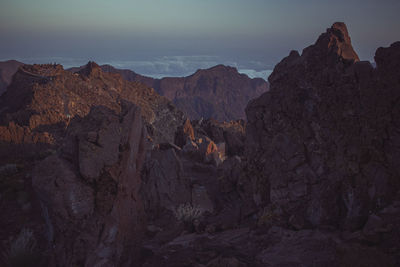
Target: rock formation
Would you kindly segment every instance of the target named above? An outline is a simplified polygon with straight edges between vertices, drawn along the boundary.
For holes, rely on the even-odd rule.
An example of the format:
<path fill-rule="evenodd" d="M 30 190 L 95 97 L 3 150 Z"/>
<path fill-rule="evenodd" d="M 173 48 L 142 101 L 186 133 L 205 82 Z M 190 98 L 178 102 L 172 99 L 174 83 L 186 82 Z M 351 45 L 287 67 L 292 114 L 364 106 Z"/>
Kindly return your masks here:
<path fill-rule="evenodd" d="M 14 214 L 24 213 L 16 226 L 0 223 L 5 232 L 15 237 L 22 228 L 35 229 L 35 257 L 43 259 L 36 266 L 129 266 L 140 260 L 140 243 L 144 234 L 146 215 L 139 190 L 141 185 L 141 173 L 147 154 L 151 147 L 163 142 L 173 142 L 176 130 L 185 120 L 183 113 L 177 110 L 169 100 L 159 95 L 152 89 L 138 83 L 125 81 L 119 74 L 104 73 L 96 63 L 90 62 L 78 73 L 65 72 L 61 65 L 25 65 L 16 72 L 6 93 L 1 96 L 0 129 L 0 166 L 6 170 L 1 173 L 1 198 L 3 194 L 11 200 L 4 202 L 15 208 Z M 22 210 L 17 201 L 20 194 L 29 194 L 31 198 L 24 200 Z M 1 246 L 5 245 L 7 253 L 10 245 L 1 232 Z M 23 183 L 16 191 L 10 190 L 14 183 L 13 179 Z M 11 264 L 1 260 L 0 265 Z"/>
<path fill-rule="evenodd" d="M 60 266 L 130 266 L 138 260 L 139 246 L 145 226 L 145 218 L 139 190 L 141 182 L 140 172 L 146 153 L 147 133 L 141 118 L 140 109 L 128 103 L 119 114 L 105 107 L 94 107 L 87 116 L 70 124 L 61 152 L 48 157 L 36 166 L 33 172 L 32 184 L 40 199 L 47 226 L 47 236 L 50 249 L 51 265 Z"/>
<path fill-rule="evenodd" d="M 367 221 L 369 215 L 377 212 L 393 202 L 400 187 L 399 170 L 399 123 L 400 113 L 398 102 L 400 95 L 399 67 L 400 43 L 394 43 L 390 48 L 378 48 L 375 58 L 377 69 L 373 68 L 369 62 L 360 62 L 352 47 L 346 27 L 343 23 L 336 23 L 321 35 L 315 44 L 303 50 L 302 56 L 294 50 L 276 66 L 269 79 L 271 90 L 249 104 L 246 110 L 248 118 L 246 145 L 246 153 L 254 187 L 254 200 L 259 206 L 271 205 L 280 208 L 281 215 L 286 221 L 291 217 L 304 221 L 304 227 L 310 228 L 324 226 L 350 230 L 360 229 Z"/>
<path fill-rule="evenodd" d="M 163 142 L 173 142 L 176 129 L 184 120 L 184 114 L 179 111 L 165 98 L 158 95 L 154 90 L 139 83 L 125 81 L 119 74 L 104 73 L 96 63 L 90 61 L 85 68 L 74 74 L 68 71 L 64 71 L 61 65 L 25 65 L 14 75 L 14 79 L 8 90 L 0 100 L 2 111 L 0 118 L 0 140 L 16 143 L 36 143 L 46 138 L 56 141 L 60 133 L 56 131 L 48 131 L 51 127 L 60 129 L 68 127 L 68 125 L 76 116 L 85 117 L 93 106 L 103 105 L 117 112 L 121 110 L 121 101 L 126 100 L 136 104 L 141 108 L 141 112 L 146 122 L 150 135 L 156 143 Z"/>
<path fill-rule="evenodd" d="M 235 68 L 219 65 L 209 69 L 203 70 L 199 70 L 192 75 L 184 78 L 165 78 L 160 80 L 158 86 L 155 86 L 155 90 L 173 101 L 176 106 L 187 114 L 191 119 L 210 118 L 222 121 L 226 121 L 245 118 L 244 109 L 248 101 L 258 96 L 267 90 L 268 86 L 266 82 L 260 78 L 252 79 L 243 74 L 239 74 Z"/>

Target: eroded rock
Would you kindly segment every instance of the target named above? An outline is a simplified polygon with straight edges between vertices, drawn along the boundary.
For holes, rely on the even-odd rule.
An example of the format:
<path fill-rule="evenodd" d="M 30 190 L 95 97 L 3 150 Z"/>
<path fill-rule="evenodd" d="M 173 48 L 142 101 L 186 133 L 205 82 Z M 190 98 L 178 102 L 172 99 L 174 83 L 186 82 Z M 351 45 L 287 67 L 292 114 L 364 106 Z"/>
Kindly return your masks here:
<path fill-rule="evenodd" d="M 400 152 L 397 145 L 400 141 L 399 128 L 397 120 L 399 112 L 395 103 L 400 96 L 400 86 L 398 78 L 400 69 L 395 67 L 398 63 L 400 47 L 397 43 L 388 48 L 379 48 L 376 53 L 377 68 L 373 69 L 368 63 L 360 62 L 352 47 L 346 27 L 343 23 L 336 23 L 319 37 L 315 44 L 303 50 L 302 56 L 293 51 L 277 65 L 269 78 L 271 90 L 249 104 L 246 110 L 248 118 L 246 138 L 246 155 L 248 162 L 248 176 L 252 180 L 254 201 L 261 206 L 271 203 L 282 208 L 288 221 L 292 214 L 297 214 L 305 219 L 305 223 L 313 226 L 328 225 L 345 229 L 360 229 L 366 222 L 370 211 L 389 204 L 400 186 L 397 160 Z"/>
<path fill-rule="evenodd" d="M 32 180 L 33 186 L 40 199 L 46 223 L 49 248 L 52 253 L 52 264 L 66 266 L 80 265 L 85 266 L 110 266 L 132 264 L 138 257 L 138 246 L 144 229 L 144 220 L 143 205 L 138 190 L 141 183 L 140 171 L 145 157 L 146 141 L 146 132 L 141 117 L 139 109 L 132 105 L 127 105 L 120 115 L 104 107 L 98 107 L 91 110 L 87 116 L 78 121 L 71 124 L 63 152 L 50 156 L 36 166 L 34 171 Z M 95 131 L 99 137 L 98 144 L 93 144 L 87 140 L 87 136 L 92 136 Z M 80 155 L 71 161 L 68 154 L 75 150 L 75 155 Z"/>

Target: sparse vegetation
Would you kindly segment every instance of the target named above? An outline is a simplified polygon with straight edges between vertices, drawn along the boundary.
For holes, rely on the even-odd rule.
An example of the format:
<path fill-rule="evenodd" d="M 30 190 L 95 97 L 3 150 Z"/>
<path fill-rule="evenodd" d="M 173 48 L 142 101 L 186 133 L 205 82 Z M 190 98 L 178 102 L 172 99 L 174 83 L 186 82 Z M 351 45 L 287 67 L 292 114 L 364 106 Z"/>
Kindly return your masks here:
<path fill-rule="evenodd" d="M 39 265 L 39 261 L 40 257 L 37 248 L 37 243 L 32 230 L 24 228 L 15 239 L 11 241 L 8 259 L 10 266 L 20 267 L 25 266 L 34 266 Z"/>
<path fill-rule="evenodd" d="M 184 222 L 192 222 L 193 220 L 198 218 L 202 216 L 203 210 L 198 207 L 191 206 L 193 205 L 189 203 L 185 203 L 187 204 L 183 204 L 179 205 L 175 210 L 174 208 L 174 213 L 177 219 Z"/>
<path fill-rule="evenodd" d="M 259 227 L 262 226 L 266 226 L 272 224 L 272 223 L 276 218 L 277 217 L 276 215 L 270 207 L 264 207 L 264 208 L 261 213 L 258 219 L 257 224 Z"/>

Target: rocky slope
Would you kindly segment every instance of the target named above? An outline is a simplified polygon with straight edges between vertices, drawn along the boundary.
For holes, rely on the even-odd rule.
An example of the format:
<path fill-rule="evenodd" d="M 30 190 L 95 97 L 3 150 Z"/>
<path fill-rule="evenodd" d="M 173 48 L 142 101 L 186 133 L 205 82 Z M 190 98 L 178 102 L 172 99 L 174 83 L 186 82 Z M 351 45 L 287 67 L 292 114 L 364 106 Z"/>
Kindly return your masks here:
<path fill-rule="evenodd" d="M 9 61 L 0 62 L 0 95 L 4 93 L 11 82 L 13 74 L 14 75 L 15 74 L 19 67 L 23 65 L 23 63 L 13 60 L 7 60 Z"/>
<path fill-rule="evenodd" d="M 187 114 L 190 119 L 211 118 L 221 121 L 227 121 L 239 119 L 245 119 L 245 115 L 244 110 L 249 100 L 257 97 L 268 90 L 268 84 L 263 79 L 259 78 L 251 79 L 245 75 L 238 73 L 237 69 L 229 66 L 220 65 L 207 69 L 202 69 L 187 77 L 170 77 L 159 79 L 154 79 L 137 74 L 134 71 L 117 69 L 109 65 L 100 66 L 104 72 L 118 73 L 128 81 L 133 81 L 142 83 L 155 89 L 161 95 L 165 96 L 170 100 L 181 110 Z M 71 71 L 77 71 L 81 68 L 72 68 Z"/>
<path fill-rule="evenodd" d="M 59 65 L 25 65 L 17 71 L 7 91 L 0 97 L 0 195 L 3 210 L 13 210 L 9 215 L 13 219 L 1 221 L 0 245 L 5 254 L 0 256 L 0 265 L 14 265 L 13 261 L 23 260 L 22 267 L 35 261 L 35 266 L 62 266 L 131 265 L 140 258 L 140 244 L 146 219 L 139 191 L 141 183 L 141 171 L 149 149 L 159 143 L 174 142 L 176 128 L 183 124 L 185 117 L 169 100 L 159 95 L 152 89 L 138 83 L 125 81 L 119 74 L 104 73 L 96 63 L 90 62 L 78 73 L 67 72 Z M 27 238 L 22 234 L 31 233 L 28 241 L 33 251 L 24 251 L 25 247 L 14 249 L 9 242 L 10 234 L 15 240 Z M 21 257 L 19 250 L 26 255 Z"/>

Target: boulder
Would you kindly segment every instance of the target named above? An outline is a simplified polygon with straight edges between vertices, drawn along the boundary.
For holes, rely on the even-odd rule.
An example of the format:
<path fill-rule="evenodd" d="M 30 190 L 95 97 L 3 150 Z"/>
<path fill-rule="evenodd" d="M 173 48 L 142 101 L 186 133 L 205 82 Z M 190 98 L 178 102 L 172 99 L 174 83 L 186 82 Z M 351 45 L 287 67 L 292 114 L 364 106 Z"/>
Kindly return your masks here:
<path fill-rule="evenodd" d="M 41 202 L 43 218 L 46 223 L 48 243 L 52 257 L 50 266 L 103 266 L 130 265 L 138 259 L 138 246 L 143 232 L 145 219 L 141 197 L 138 191 L 141 181 L 140 172 L 144 161 L 146 145 L 146 131 L 144 127 L 139 109 L 130 104 L 120 115 L 104 107 L 98 107 L 91 110 L 87 116 L 78 121 L 71 123 L 63 148 L 60 153 L 52 155 L 36 165 L 32 175 L 32 184 Z M 97 143 L 93 143 L 94 135 L 98 136 Z M 71 159 L 71 154 L 80 156 Z"/>
<path fill-rule="evenodd" d="M 175 135 L 175 144 L 180 147 L 183 147 L 187 142 L 194 141 L 195 139 L 194 129 L 193 128 L 189 119 L 186 119 L 183 125 L 179 127 L 178 127 L 177 131 Z"/>

